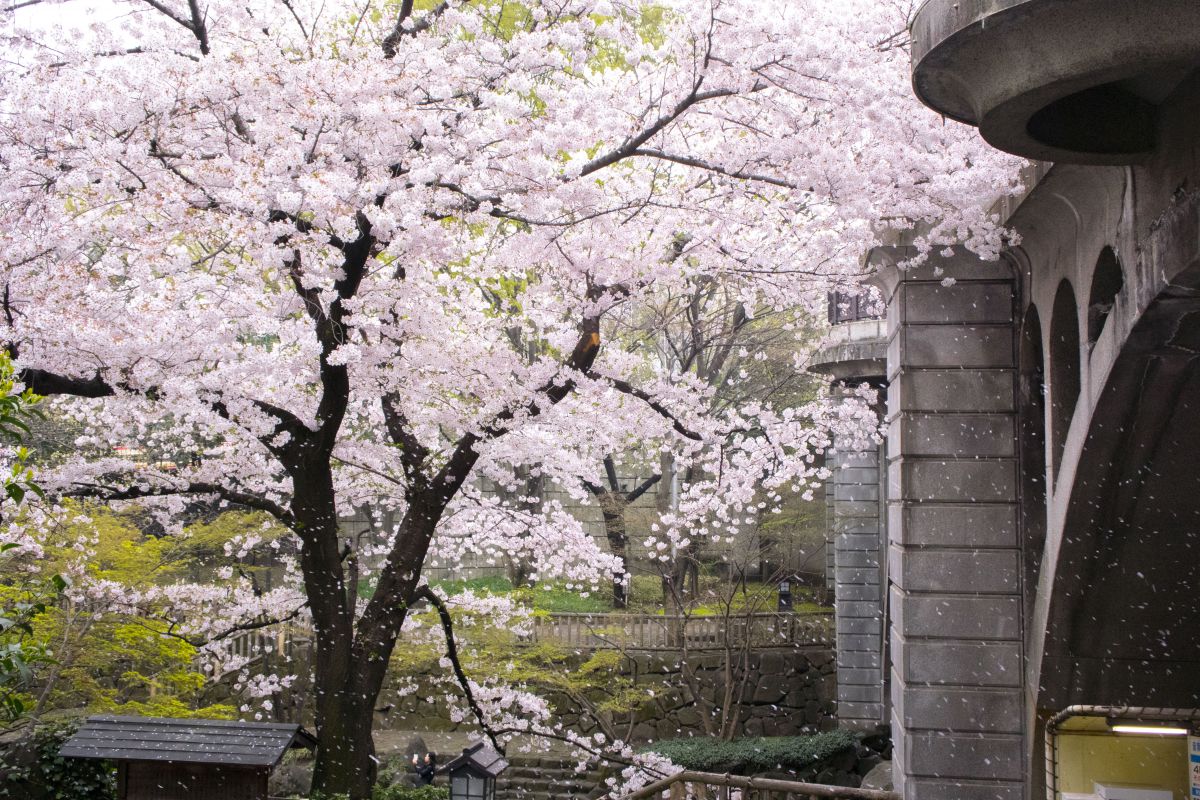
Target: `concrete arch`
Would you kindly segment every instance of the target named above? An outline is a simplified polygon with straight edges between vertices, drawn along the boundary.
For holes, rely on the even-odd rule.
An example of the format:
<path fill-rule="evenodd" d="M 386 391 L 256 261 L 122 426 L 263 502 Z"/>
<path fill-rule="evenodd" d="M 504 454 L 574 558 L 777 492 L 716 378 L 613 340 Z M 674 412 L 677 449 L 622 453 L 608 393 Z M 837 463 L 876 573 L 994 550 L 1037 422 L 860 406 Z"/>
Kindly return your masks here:
<path fill-rule="evenodd" d="M 1124 285 L 1124 279 L 1120 262 L 1112 246 L 1105 246 L 1097 260 L 1093 273 L 1087 311 L 1089 351 L 1094 346 L 1102 333 L 1109 316 L 1115 305 L 1117 297 Z"/>
<path fill-rule="evenodd" d="M 1080 452 L 1069 454 L 1075 466 L 1068 486 L 1058 488 L 1066 504 L 1061 530 L 1048 550 L 1040 583 L 1042 620 L 1034 620 L 1034 653 L 1041 653 L 1037 668 L 1038 708 L 1059 708 L 1078 703 L 1200 707 L 1200 629 L 1193 622 L 1200 614 L 1200 464 L 1194 454 L 1200 439 L 1200 264 L 1199 260 L 1177 274 L 1139 316 L 1116 355 L 1086 427 Z"/>
<path fill-rule="evenodd" d="M 1037 307 L 1031 304 L 1026 310 L 1019 333 L 1017 388 L 1017 444 L 1019 459 L 1019 519 L 1023 568 L 1024 619 L 1028 619 L 1031 613 L 1047 534 L 1047 501 L 1046 380 L 1042 328 Z"/>
<path fill-rule="evenodd" d="M 1052 464 L 1055 476 L 1059 475 L 1063 457 L 1063 451 L 1079 397 L 1081 385 L 1081 360 L 1079 318 L 1074 289 L 1069 280 L 1063 279 L 1058 285 L 1053 304 L 1050 327 L 1049 359 L 1050 391 L 1050 431 L 1052 447 Z"/>

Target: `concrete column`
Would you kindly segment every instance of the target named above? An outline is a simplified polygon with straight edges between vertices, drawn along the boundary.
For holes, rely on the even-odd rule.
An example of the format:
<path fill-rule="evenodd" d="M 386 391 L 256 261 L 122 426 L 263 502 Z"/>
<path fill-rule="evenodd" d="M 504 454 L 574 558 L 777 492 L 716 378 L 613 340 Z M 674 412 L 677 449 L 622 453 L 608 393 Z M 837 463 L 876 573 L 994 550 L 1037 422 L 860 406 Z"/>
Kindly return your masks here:
<path fill-rule="evenodd" d="M 875 730 L 884 722 L 883 597 L 880 565 L 882 548 L 881 519 L 880 449 L 873 447 L 868 450 L 853 450 L 835 443 L 837 450 L 837 468 L 831 480 L 834 495 L 833 522 L 837 640 L 838 712 L 840 726 L 855 730 Z"/>
<path fill-rule="evenodd" d="M 1014 382 L 1014 282 L 1007 265 L 960 254 L 903 273 L 892 269 L 884 280 L 889 312 L 888 507 L 894 769 L 897 788 L 907 800 L 1024 800 L 1025 772 L 1022 721 L 1023 648 L 1020 551 L 1017 530 L 1017 475 Z M 942 285 L 945 277 L 957 279 L 955 285 Z"/>
<path fill-rule="evenodd" d="M 837 452 L 828 452 L 826 464 L 831 473 L 831 478 L 824 484 L 824 492 L 826 507 L 826 520 L 825 577 L 826 587 L 830 597 L 834 597 L 836 585 L 835 562 L 835 535 L 834 531 L 835 517 L 835 483 L 838 470 Z"/>

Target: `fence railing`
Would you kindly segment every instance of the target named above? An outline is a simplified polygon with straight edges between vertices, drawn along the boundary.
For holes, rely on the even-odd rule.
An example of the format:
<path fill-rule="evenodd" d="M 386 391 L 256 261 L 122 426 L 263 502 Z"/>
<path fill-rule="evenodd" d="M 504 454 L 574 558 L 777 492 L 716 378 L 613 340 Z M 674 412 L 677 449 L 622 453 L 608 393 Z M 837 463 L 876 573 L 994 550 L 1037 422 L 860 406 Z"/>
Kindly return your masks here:
<path fill-rule="evenodd" d="M 902 800 L 901 795 L 895 792 L 751 777 L 685 771 L 644 787 L 626 796 L 621 800 L 643 800 L 650 798 L 657 800 L 811 800 L 815 798 L 832 798 L 844 800 Z"/>
<path fill-rule="evenodd" d="M 518 641 L 524 644 L 552 643 L 580 649 L 671 650 L 686 648 L 692 650 L 719 650 L 728 647 L 762 648 L 811 645 L 816 646 L 831 645 L 834 639 L 834 619 L 832 613 L 770 613 L 736 614 L 730 617 L 677 614 L 615 613 L 555 613 L 534 618 L 531 633 Z M 237 666 L 225 670 L 224 674 L 236 672 L 239 667 L 273 654 L 291 657 L 304 656 L 299 650 L 311 646 L 312 631 L 290 625 L 283 628 L 242 631 L 222 641 L 220 646 L 228 662 Z M 457 630 L 457 636 L 464 641 L 471 641 L 471 628 Z"/>
<path fill-rule="evenodd" d="M 833 614 L 813 614 L 760 612 L 727 616 L 704 616 L 684 614 L 578 613 L 557 613 L 535 618 L 532 635 L 528 638 L 531 643 L 552 642 L 572 647 L 589 648 L 619 647 L 626 649 L 717 649 L 746 646 L 758 648 L 797 645 L 822 645 L 832 643 L 834 636 Z"/>

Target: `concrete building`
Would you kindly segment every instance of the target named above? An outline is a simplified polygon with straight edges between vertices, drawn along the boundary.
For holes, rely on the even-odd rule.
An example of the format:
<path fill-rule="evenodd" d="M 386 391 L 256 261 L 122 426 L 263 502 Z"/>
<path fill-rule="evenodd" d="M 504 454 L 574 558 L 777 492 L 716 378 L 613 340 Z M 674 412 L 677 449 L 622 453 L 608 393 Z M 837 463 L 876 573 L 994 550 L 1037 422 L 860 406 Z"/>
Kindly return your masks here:
<path fill-rule="evenodd" d="M 1034 160 L 1025 197 L 995 209 L 1021 239 L 996 262 L 983 262 L 964 251 L 906 272 L 896 269 L 903 247 L 871 252 L 888 309 L 886 329 L 887 445 L 885 594 L 875 592 L 869 579 L 839 582 L 839 644 L 881 625 L 890 632 L 882 669 L 889 671 L 896 786 L 908 800 L 1016 800 L 1063 796 L 1061 753 L 1045 741 L 1071 713 L 1195 721 L 1200 696 L 1200 156 L 1200 1 L 1179 0 L 927 0 L 913 22 L 913 85 L 920 100 L 949 117 L 977 126 L 989 144 Z M 834 518 L 856 526 L 869 515 L 837 512 L 842 497 L 868 499 L 865 489 L 845 494 L 850 464 L 835 477 Z M 1176 787 L 1187 781 L 1184 760 L 1152 755 L 1150 768 Z M 870 541 L 837 529 L 839 549 L 870 554 Z M 842 712 L 855 725 L 885 708 L 853 705 L 848 694 Z M 843 690 L 864 676 L 847 662 Z M 851 585 L 869 599 L 849 601 Z"/>
<path fill-rule="evenodd" d="M 836 441 L 826 463 L 832 474 L 826 488 L 827 512 L 826 583 L 833 591 L 837 621 L 838 718 L 843 728 L 870 732 L 887 724 L 889 716 L 885 666 L 887 639 L 884 623 L 886 592 L 886 517 L 884 510 L 885 445 L 863 451 L 844 441 Z M 829 306 L 830 333 L 823 348 L 813 358 L 809 370 L 829 376 L 835 394 L 844 388 L 868 383 L 880 392 L 879 414 L 883 414 L 886 368 L 886 324 L 880 309 L 868 304 L 866 296 L 832 293 Z"/>

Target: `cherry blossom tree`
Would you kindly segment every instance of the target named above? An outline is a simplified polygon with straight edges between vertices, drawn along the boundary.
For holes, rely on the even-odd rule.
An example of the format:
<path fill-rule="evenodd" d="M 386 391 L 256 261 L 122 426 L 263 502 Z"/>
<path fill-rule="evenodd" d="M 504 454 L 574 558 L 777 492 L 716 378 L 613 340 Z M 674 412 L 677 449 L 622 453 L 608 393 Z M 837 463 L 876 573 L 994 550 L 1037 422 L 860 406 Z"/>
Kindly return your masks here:
<path fill-rule="evenodd" d="M 529 0 L 117 0 L 89 18 L 87 0 L 52 5 L 63 25 L 31 24 L 27 0 L 7 11 L 0 134 L 0 257 L 6 344 L 24 383 L 87 426 L 79 445 L 111 448 L 132 441 L 194 455 L 168 472 L 119 458 L 71 462 L 44 477 L 47 488 L 118 503 L 157 497 L 167 512 L 195 495 L 269 514 L 298 538 L 297 588 L 247 597 L 223 587 L 163 587 L 151 601 L 190 608 L 191 635 L 212 637 L 306 613 L 315 631 L 316 790 L 367 797 L 375 772 L 369 718 L 412 602 L 441 600 L 421 582 L 430 546 L 491 547 L 523 536 L 541 574 L 594 582 L 611 579 L 615 564 L 558 513 L 526 514 L 526 525 L 502 525 L 471 482 L 529 464 L 570 481 L 632 429 L 663 440 L 676 460 L 706 465 L 664 525 L 663 536 L 714 535 L 769 468 L 780 482 L 811 475 L 811 449 L 861 420 L 816 409 L 798 414 L 760 404 L 708 415 L 704 387 L 646 371 L 644 363 L 605 346 L 602 322 L 620 308 L 698 277 L 738 276 L 745 313 L 811 304 L 824 283 L 858 273 L 861 254 L 896 229 L 917 229 L 920 252 L 962 241 L 984 255 L 996 254 L 1004 234 L 982 209 L 985 200 L 1016 189 L 1014 163 L 982 146 L 973 133 L 922 110 L 908 95 L 903 14 L 871 0 Z M 369 600 L 349 594 L 338 514 L 367 501 L 389 507 L 400 521 L 379 531 Z M 133 602 L 118 586 L 90 586 L 94 602 Z M 496 688 L 471 708 L 520 706 Z"/>

